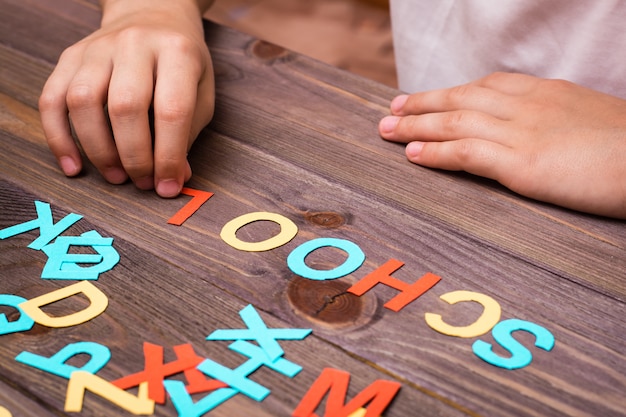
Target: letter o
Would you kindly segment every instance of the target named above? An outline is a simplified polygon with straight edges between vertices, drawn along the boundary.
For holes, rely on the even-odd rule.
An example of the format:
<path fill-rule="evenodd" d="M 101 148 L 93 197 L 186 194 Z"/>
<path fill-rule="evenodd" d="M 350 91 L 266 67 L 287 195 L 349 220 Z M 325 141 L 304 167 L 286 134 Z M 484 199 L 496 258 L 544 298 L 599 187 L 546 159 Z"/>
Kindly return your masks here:
<path fill-rule="evenodd" d="M 330 280 L 339 278 L 347 275 L 358 269 L 363 263 L 365 259 L 365 255 L 358 245 L 350 241 L 341 239 L 331 238 L 317 238 L 304 243 L 293 250 L 289 255 L 287 259 L 288 266 L 292 272 L 305 278 L 316 280 Z M 323 247 L 334 247 L 344 251 L 349 255 L 344 263 L 330 270 L 317 270 L 309 267 L 305 262 L 305 258 L 313 251 Z"/>
<path fill-rule="evenodd" d="M 289 219 L 279 214 L 266 212 L 253 212 L 238 217 L 230 221 L 224 225 L 221 231 L 220 236 L 224 242 L 239 250 L 253 252 L 267 251 L 283 245 L 289 242 L 296 236 L 298 229 L 295 223 Z M 271 221 L 280 225 L 281 229 L 280 233 L 266 240 L 259 242 L 246 242 L 241 240 L 236 237 L 236 232 L 245 225 L 261 220 Z"/>

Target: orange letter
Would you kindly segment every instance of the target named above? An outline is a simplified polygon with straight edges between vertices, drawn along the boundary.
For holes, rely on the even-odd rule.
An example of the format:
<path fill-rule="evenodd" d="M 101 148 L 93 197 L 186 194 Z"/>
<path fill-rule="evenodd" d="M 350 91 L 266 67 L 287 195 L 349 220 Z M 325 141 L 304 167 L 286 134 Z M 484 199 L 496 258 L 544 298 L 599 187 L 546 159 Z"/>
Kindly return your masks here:
<path fill-rule="evenodd" d="M 400 389 L 400 383 L 392 381 L 378 380 L 371 384 L 345 405 L 345 398 L 348 390 L 350 374 L 346 372 L 330 368 L 325 368 L 293 412 L 292 417 L 317 417 L 315 410 L 328 392 L 328 397 L 324 417 L 348 417 L 369 403 L 366 411 L 363 417 L 379 417 Z"/>
<path fill-rule="evenodd" d="M 442 279 L 431 273 L 426 274 L 412 284 L 408 284 L 393 277 L 390 275 L 404 265 L 404 262 L 392 259 L 371 273 L 349 288 L 348 292 L 360 296 L 370 290 L 379 283 L 381 283 L 401 291 L 401 293 L 386 303 L 383 306 L 397 312 L 426 292 Z"/>

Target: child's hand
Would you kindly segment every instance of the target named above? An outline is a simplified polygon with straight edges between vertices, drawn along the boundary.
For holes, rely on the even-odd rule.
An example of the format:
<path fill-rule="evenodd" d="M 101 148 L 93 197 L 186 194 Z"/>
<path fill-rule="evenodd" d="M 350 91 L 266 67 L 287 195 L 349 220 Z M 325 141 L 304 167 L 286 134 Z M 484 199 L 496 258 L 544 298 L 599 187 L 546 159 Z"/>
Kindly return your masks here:
<path fill-rule="evenodd" d="M 159 195 L 170 198 L 178 195 L 185 181 L 192 176 L 186 156 L 191 145 L 201 130 L 212 118 L 214 106 L 214 85 L 212 64 L 204 38 L 199 6 L 193 0 L 111 0 L 104 2 L 102 28 L 63 52 L 57 66 L 44 87 L 39 103 L 43 128 L 49 145 L 64 173 L 69 176 L 77 175 L 82 167 L 79 150 L 71 135 L 70 122 L 85 153 L 107 181 L 118 184 L 126 181 L 129 176 L 140 189 L 156 189 Z M 149 118 L 151 106 L 154 111 L 154 147 Z"/>
<path fill-rule="evenodd" d="M 382 119 L 379 126 L 381 136 L 388 140 L 407 143 L 406 153 L 409 160 L 423 166 L 452 170 L 461 170 L 496 180 L 513 191 L 528 197 L 585 212 L 626 219 L 626 101 L 563 81 L 542 79 L 518 74 L 497 73 L 466 85 L 453 88 L 397 97 L 391 103 L 391 115 Z"/>

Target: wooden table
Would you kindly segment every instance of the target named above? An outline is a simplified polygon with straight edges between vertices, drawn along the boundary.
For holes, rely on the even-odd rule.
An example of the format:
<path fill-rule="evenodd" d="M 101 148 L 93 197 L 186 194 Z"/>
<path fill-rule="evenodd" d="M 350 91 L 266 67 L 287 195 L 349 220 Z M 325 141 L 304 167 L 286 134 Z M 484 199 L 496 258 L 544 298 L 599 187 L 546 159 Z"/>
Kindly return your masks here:
<path fill-rule="evenodd" d="M 83 0 L 2 0 L 0 59 L 0 229 L 38 218 L 34 201 L 50 204 L 55 223 L 71 212 L 84 216 L 60 236 L 76 236 L 94 230 L 104 237 L 111 237 L 120 262 L 90 283 L 107 296 L 108 306 L 102 314 L 83 324 L 60 328 L 35 323 L 31 330 L 0 335 L 0 408 L 0 416 L 64 416 L 68 379 L 14 360 L 23 351 L 49 358 L 70 343 L 92 342 L 108 347 L 112 357 L 96 375 L 107 382 L 144 370 L 144 342 L 164 347 L 165 363 L 176 359 L 172 347 L 189 343 L 197 354 L 234 370 L 248 359 L 230 348 L 230 342 L 206 340 L 217 329 L 247 329 L 238 313 L 250 304 L 268 329 L 313 329 L 303 340 L 278 340 L 284 359 L 303 368 L 292 378 L 263 365 L 248 377 L 272 392 L 260 403 L 240 392 L 214 409 L 210 415 L 290 416 L 326 367 L 347 372 L 352 376 L 346 402 L 377 380 L 397 381 L 402 386 L 384 416 L 487 416 L 626 415 L 626 223 L 577 213 L 518 197 L 494 183 L 468 175 L 424 169 L 406 162 L 401 146 L 380 140 L 376 127 L 395 91 L 209 22 L 205 26 L 216 69 L 217 107 L 214 121 L 201 134 L 190 155 L 194 176 L 187 187 L 215 194 L 179 227 L 166 222 L 192 198 L 160 199 L 154 193 L 138 191 L 132 184 L 109 186 L 89 165 L 79 178 L 67 179 L 60 172 L 44 141 L 37 109 L 38 96 L 61 51 L 95 29 L 100 19 L 97 5 Z M 556 338 L 552 350 L 536 348 L 533 334 L 520 330 L 512 335 L 533 354 L 531 364 L 512 371 L 480 359 L 471 348 L 478 340 L 493 344 L 496 356 L 510 357 L 489 332 L 483 336 L 457 337 L 436 332 L 425 320 L 425 313 L 438 313 L 449 326 L 465 327 L 481 316 L 482 306 L 472 301 L 450 305 L 438 297 L 461 290 L 487 295 L 501 306 L 501 322 L 517 319 L 536 324 Z M 40 235 L 37 229 L 0 240 L 0 292 L 29 300 L 80 281 L 40 278 L 49 259 L 45 252 L 27 247 Z M 353 242 L 366 256 L 363 265 L 343 278 L 316 281 L 298 275 L 288 267 L 287 258 L 297 247 L 320 238 Z M 270 212 L 291 220 L 298 227 L 294 240 L 261 253 L 236 249 L 219 236 L 227 222 L 253 212 Z M 430 272 L 442 278 L 434 287 L 396 312 L 383 306 L 400 292 L 380 283 L 360 297 L 346 291 L 393 258 L 405 264 L 391 275 L 409 285 Z M 310 252 L 305 263 L 314 270 L 329 270 L 353 260 L 353 252 L 325 246 Z M 242 227 L 236 235 L 241 241 L 260 242 L 284 231 L 274 221 L 258 221 Z M 92 392 L 86 392 L 80 415 L 128 415 L 120 407 Z M 64 316 L 88 306 L 79 295 L 42 307 L 51 316 Z M 155 415 L 177 415 L 171 400 L 154 408 Z M 11 323 L 21 317 L 17 308 L 0 307 Z M 84 355 L 68 360 L 68 365 L 80 368 L 89 357 Z M 195 402 L 209 393 L 194 394 Z"/>

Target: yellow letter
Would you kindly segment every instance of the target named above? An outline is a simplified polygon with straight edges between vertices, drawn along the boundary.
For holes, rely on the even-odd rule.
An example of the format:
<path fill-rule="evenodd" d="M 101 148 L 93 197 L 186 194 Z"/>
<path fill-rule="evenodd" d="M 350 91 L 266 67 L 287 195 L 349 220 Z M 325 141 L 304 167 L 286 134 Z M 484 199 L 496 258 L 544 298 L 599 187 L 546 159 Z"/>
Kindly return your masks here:
<path fill-rule="evenodd" d="M 108 304 L 108 300 L 105 294 L 88 281 L 82 281 L 75 284 L 51 292 L 22 303 L 18 305 L 29 317 L 39 324 L 50 327 L 68 327 L 80 324 L 92 319 L 104 312 Z M 42 311 L 41 307 L 80 293 L 82 293 L 90 300 L 90 305 L 83 310 L 63 317 L 53 317 Z"/>
<path fill-rule="evenodd" d="M 70 412 L 79 412 L 82 410 L 84 394 L 87 389 L 129 412 L 136 415 L 150 415 L 154 413 L 155 402 L 148 398 L 148 383 L 144 382 L 139 385 L 139 391 L 137 397 L 119 388 L 98 376 L 85 371 L 77 371 L 72 373 L 68 385 L 65 406 L 65 411 Z"/>
<path fill-rule="evenodd" d="M 463 301 L 474 301 L 479 303 L 483 306 L 484 310 L 481 316 L 472 324 L 467 326 L 459 327 L 449 325 L 442 320 L 442 316 L 434 313 L 426 313 L 425 316 L 426 323 L 434 330 L 446 335 L 467 338 L 475 337 L 486 333 L 494 327 L 499 322 L 501 314 L 501 308 L 498 302 L 486 295 L 479 293 L 467 291 L 455 291 L 441 295 L 440 298 L 450 304 L 454 304 Z"/>
<path fill-rule="evenodd" d="M 270 250 L 285 244 L 294 238 L 298 231 L 296 224 L 288 218 L 278 214 L 266 212 L 247 213 L 230 221 L 222 228 L 220 235 L 223 240 L 231 246 L 242 251 L 257 252 Z M 281 226 L 281 230 L 279 234 L 261 242 L 246 242 L 241 240 L 236 237 L 237 230 L 250 223 L 262 220 L 273 221 Z"/>

